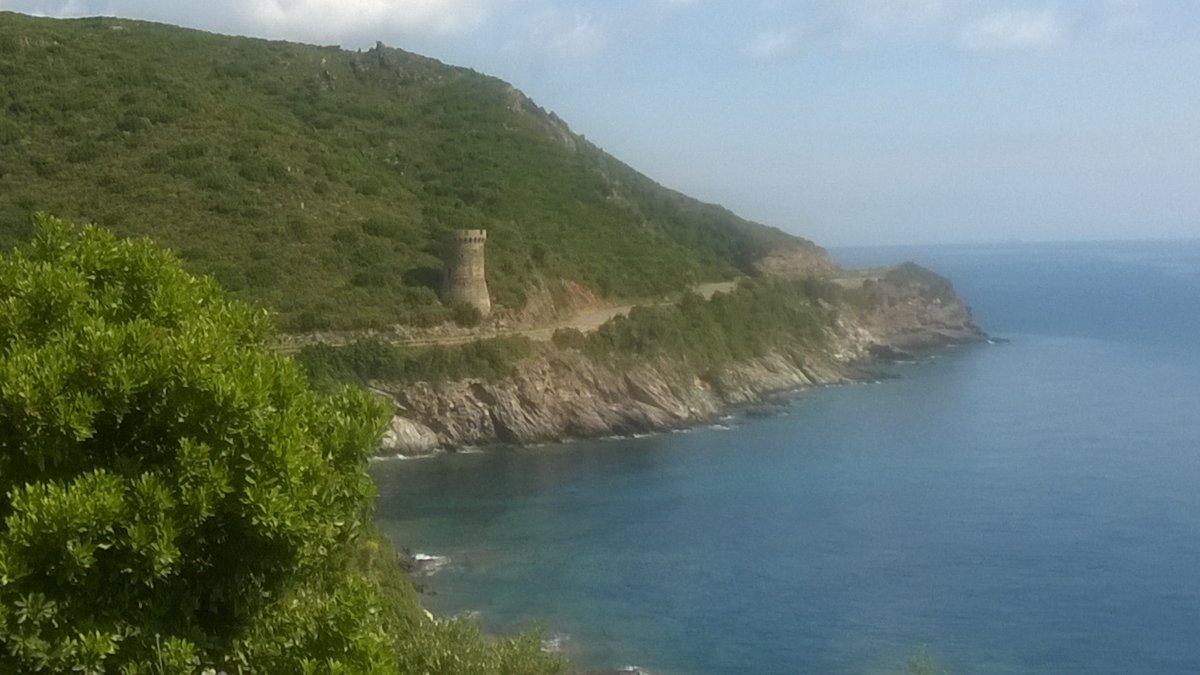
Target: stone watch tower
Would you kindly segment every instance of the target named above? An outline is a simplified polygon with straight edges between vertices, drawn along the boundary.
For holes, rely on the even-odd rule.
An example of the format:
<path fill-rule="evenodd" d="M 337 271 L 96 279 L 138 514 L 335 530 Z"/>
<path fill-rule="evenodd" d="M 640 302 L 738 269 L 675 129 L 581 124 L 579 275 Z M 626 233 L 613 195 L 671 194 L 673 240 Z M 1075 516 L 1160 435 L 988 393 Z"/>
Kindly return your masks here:
<path fill-rule="evenodd" d="M 447 254 L 443 298 L 448 303 L 462 302 L 477 308 L 483 316 L 487 316 L 492 308 L 485 277 L 485 254 L 486 230 L 479 229 L 457 230 L 450 237 Z"/>

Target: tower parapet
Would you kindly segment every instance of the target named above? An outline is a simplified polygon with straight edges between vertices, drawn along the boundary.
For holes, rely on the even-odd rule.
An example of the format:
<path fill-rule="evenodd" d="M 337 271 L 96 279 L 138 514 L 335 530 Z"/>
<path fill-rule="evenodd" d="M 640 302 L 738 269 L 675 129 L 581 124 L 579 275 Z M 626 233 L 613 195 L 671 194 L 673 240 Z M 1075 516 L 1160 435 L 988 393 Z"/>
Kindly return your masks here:
<path fill-rule="evenodd" d="M 485 276 L 485 246 L 487 234 L 485 229 L 467 229 L 454 232 L 449 241 L 446 259 L 445 280 L 443 291 L 443 300 L 449 304 L 463 303 L 473 306 L 485 317 L 490 313 L 491 303 Z"/>

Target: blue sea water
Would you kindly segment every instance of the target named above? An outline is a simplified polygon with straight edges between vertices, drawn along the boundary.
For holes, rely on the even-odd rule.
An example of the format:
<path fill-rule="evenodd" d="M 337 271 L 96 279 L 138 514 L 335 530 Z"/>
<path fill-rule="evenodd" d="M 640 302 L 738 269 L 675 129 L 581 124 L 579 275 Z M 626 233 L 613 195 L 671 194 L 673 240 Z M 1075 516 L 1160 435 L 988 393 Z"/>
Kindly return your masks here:
<path fill-rule="evenodd" d="M 987 331 L 1011 342 L 956 349 L 928 361 L 891 367 L 898 380 L 805 392 L 776 417 L 730 419 L 723 425 L 685 433 L 377 463 L 372 468 L 380 489 L 377 517 L 385 533 L 412 549 L 450 557 L 450 565 L 428 580 L 428 604 L 438 612 L 476 611 L 487 629 L 510 632 L 538 620 L 577 662 L 596 667 L 638 664 L 657 674 L 898 673 L 923 645 L 953 673 L 1200 673 L 1200 305 L 1200 241 L 834 251 L 841 262 L 862 266 L 913 258 L 951 277 Z"/>

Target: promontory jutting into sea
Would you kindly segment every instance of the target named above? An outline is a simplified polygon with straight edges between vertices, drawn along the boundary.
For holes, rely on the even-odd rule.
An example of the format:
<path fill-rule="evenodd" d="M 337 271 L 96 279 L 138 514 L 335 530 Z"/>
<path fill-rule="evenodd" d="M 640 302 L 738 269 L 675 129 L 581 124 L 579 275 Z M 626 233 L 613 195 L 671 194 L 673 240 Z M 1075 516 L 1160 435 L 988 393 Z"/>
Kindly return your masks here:
<path fill-rule="evenodd" d="M 718 3 L 658 2 L 588 6 L 545 2 L 305 3 L 136 7 L 117 0 L 101 9 L 124 16 L 51 18 L 0 11 L 0 661 L 0 672 L 175 673 L 410 673 L 460 675 L 980 672 L 1178 673 L 1200 670 L 1197 495 L 1200 363 L 1190 342 L 1200 331 L 1200 245 L 1193 241 L 825 249 L 797 232 L 867 240 L 963 240 L 985 224 L 1013 220 L 985 240 L 1055 232 L 1096 215 L 1094 201 L 1058 190 L 1073 160 L 1103 179 L 1106 214 L 1128 213 L 1125 181 L 1073 150 L 1084 136 L 1114 152 L 1160 145 L 1109 133 L 1109 119 L 1071 127 L 1075 145 L 971 97 L 974 80 L 933 58 L 950 49 L 963 69 L 1017 86 L 1025 76 L 983 59 L 1074 44 L 1066 27 L 1104 26 L 1091 43 L 1116 44 L 1171 12 L 1112 2 L 1103 9 L 988 12 L 973 3 L 745 5 L 733 16 Z M 619 160 L 509 82 L 379 42 L 379 36 L 484 59 L 568 106 L 622 150 Z M 788 213 L 775 228 L 657 183 L 696 185 L 759 213 Z M 1128 226 L 1175 234 L 1184 201 L 1159 211 L 1143 203 Z M 1038 201 L 1029 176 L 1056 196 L 1041 232 L 1017 217 Z M 99 10 L 27 0 L 15 8 L 44 16 Z M 902 77 L 846 108 L 884 64 Z M 1087 58 L 1073 58 L 1072 95 L 1089 102 Z M 732 47 L 729 30 L 773 17 L 780 22 Z M 934 77 L 924 67 L 961 84 L 957 108 Z M 572 109 L 584 84 L 609 95 Z M 706 52 L 660 53 L 658 44 L 705 45 Z M 1006 145 L 1012 138 L 1038 138 L 1038 152 Z M 667 131 L 655 113 L 686 108 Z M 643 45 L 613 52 L 616 34 Z M 733 101 L 737 124 L 717 124 Z M 1197 148 L 1168 142 L 1176 159 Z M 134 19 L 184 20 L 192 29 Z"/>
<path fill-rule="evenodd" d="M 426 603 L 441 613 L 475 612 L 490 630 L 514 630 L 538 621 L 561 648 L 581 663 L 638 665 L 653 673 L 903 672 L 907 663 L 931 661 L 952 672 L 1186 673 L 1200 658 L 1192 640 L 1200 597 L 1197 461 L 1200 364 L 1190 338 L 1200 330 L 1200 243 L 848 249 L 837 257 L 858 266 L 915 254 L 953 277 L 996 341 L 884 367 L 876 384 L 816 390 L 748 409 L 686 433 L 378 463 L 371 467 L 380 489 L 376 518 L 386 533 L 443 565 L 435 574 L 420 577 Z"/>

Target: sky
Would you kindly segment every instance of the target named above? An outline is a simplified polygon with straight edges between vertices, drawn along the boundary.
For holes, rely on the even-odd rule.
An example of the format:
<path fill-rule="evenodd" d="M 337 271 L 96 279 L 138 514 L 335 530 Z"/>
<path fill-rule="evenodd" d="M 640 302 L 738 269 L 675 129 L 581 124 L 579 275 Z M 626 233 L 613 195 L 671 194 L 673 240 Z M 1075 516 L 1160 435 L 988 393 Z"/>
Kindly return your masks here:
<path fill-rule="evenodd" d="M 47 16 L 107 15 L 159 21 L 219 32 L 369 49 L 378 41 L 506 79 L 567 121 L 574 131 L 664 185 L 830 246 L 1087 240 L 1200 238 L 1200 2 L 1186 0 L 194 0 L 0 0 L 0 8 Z"/>

